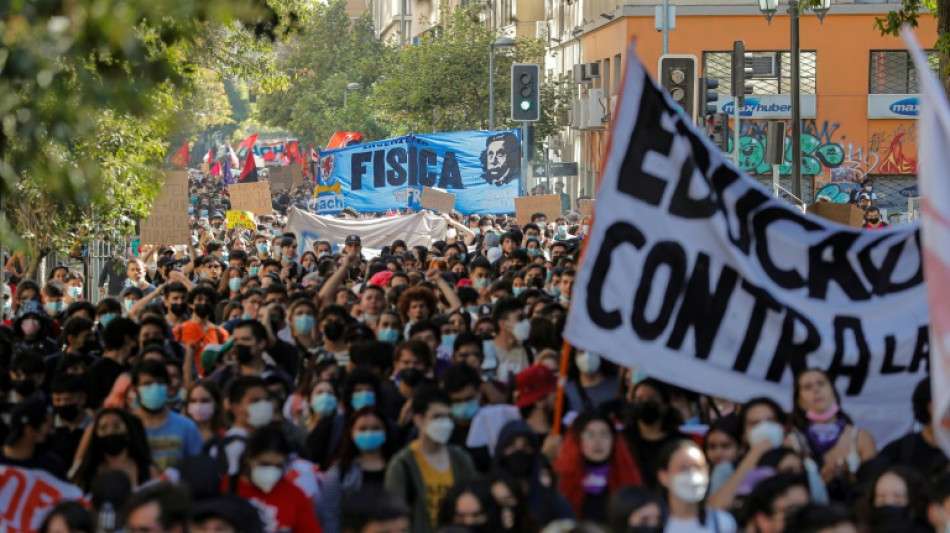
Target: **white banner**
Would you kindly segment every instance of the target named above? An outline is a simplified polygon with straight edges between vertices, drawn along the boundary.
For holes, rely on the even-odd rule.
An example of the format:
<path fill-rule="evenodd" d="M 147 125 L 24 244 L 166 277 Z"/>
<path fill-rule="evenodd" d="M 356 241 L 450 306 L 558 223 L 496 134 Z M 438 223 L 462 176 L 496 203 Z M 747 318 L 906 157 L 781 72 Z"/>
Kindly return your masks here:
<path fill-rule="evenodd" d="M 868 97 L 868 118 L 881 119 L 917 119 L 919 115 L 920 99 L 920 95 L 916 94 L 870 94 Z"/>
<path fill-rule="evenodd" d="M 25 533 L 38 531 L 47 513 L 59 502 L 67 500 L 78 500 L 84 495 L 78 487 L 60 480 L 46 471 L 6 466 L 0 466 L 0 531 L 11 533 Z"/>
<path fill-rule="evenodd" d="M 310 214 L 292 206 L 288 214 L 287 231 L 295 232 L 301 245 L 299 249 L 301 254 L 307 250 L 312 250 L 312 243 L 319 240 L 326 240 L 341 249 L 346 237 L 353 234 L 360 235 L 363 249 L 378 249 L 390 245 L 397 239 L 404 240 L 409 247 L 420 245 L 428 247 L 432 242 L 443 240 L 447 225 L 445 219 L 439 216 L 424 212 L 400 216 L 355 220 L 337 218 Z"/>
<path fill-rule="evenodd" d="M 934 340 L 931 357 L 931 381 L 936 435 L 939 445 L 946 455 L 950 449 L 950 304 L 946 297 L 950 292 L 950 203 L 950 185 L 945 176 L 950 164 L 950 154 L 946 151 L 950 143 L 950 108 L 942 85 L 933 73 L 924 54 L 912 33 L 902 32 L 920 76 L 920 84 L 922 88 L 919 141 L 919 185 L 921 196 L 925 277 L 932 293 L 940 296 L 930 300 L 931 322 L 931 336 Z"/>
<path fill-rule="evenodd" d="M 634 366 L 660 379 L 704 393 L 741 402 L 763 394 L 791 408 L 793 375 L 809 367 L 827 370 L 843 398 L 843 408 L 857 420 L 857 424 L 872 431 L 881 444 L 911 428 L 911 391 L 928 370 L 927 299 L 923 279 L 918 226 L 904 226 L 888 231 L 860 231 L 800 213 L 737 169 L 672 107 L 672 101 L 650 78 L 631 49 L 619 108 L 595 206 L 595 220 L 574 290 L 566 335 L 574 345 L 600 353 L 621 365 Z"/>
<path fill-rule="evenodd" d="M 740 112 L 740 119 L 791 119 L 791 97 L 787 94 L 782 95 L 763 95 L 745 96 L 744 105 Z M 816 115 L 816 96 L 804 94 L 800 96 L 801 108 L 801 118 L 806 119 L 814 119 Z M 734 116 L 734 100 L 721 96 L 716 104 L 719 112 L 727 113 L 731 120 Z"/>

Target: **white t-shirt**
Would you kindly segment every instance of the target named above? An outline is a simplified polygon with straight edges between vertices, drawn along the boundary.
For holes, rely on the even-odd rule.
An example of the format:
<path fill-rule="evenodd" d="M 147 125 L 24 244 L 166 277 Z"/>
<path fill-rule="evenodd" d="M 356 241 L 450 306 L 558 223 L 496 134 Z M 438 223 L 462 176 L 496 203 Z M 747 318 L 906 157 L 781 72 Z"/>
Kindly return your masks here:
<path fill-rule="evenodd" d="M 705 525 L 700 524 L 698 519 L 685 520 L 669 517 L 663 533 L 736 533 L 737 529 L 737 525 L 735 520 L 731 514 L 719 510 L 707 509 L 706 520 Z"/>

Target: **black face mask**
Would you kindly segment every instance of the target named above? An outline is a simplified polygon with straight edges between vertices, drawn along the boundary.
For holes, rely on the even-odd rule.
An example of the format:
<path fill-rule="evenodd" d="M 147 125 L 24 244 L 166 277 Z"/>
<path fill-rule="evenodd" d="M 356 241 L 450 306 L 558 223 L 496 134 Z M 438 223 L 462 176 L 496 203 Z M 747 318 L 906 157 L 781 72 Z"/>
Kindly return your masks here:
<path fill-rule="evenodd" d="M 187 305 L 183 303 L 176 303 L 168 306 L 169 311 L 176 316 L 180 317 L 184 316 L 187 311 Z"/>
<path fill-rule="evenodd" d="M 653 424 L 659 420 L 661 415 L 660 410 L 660 405 L 656 402 L 648 401 L 633 404 L 632 409 L 634 418 L 646 424 Z"/>
<path fill-rule="evenodd" d="M 36 382 L 31 379 L 17 379 L 10 381 L 11 387 L 20 397 L 29 397 L 37 390 Z"/>
<path fill-rule="evenodd" d="M 213 314 L 213 305 L 205 303 L 195 305 L 194 309 L 195 315 L 202 319 L 209 319 Z"/>
<path fill-rule="evenodd" d="M 534 462 L 534 458 L 532 454 L 524 450 L 519 450 L 510 454 L 503 456 L 500 462 L 502 467 L 516 477 L 521 478 L 527 477 L 531 472 Z"/>
<path fill-rule="evenodd" d="M 425 373 L 417 368 L 407 368 L 399 372 L 400 377 L 400 381 L 410 387 L 417 387 L 425 377 Z"/>
<path fill-rule="evenodd" d="M 254 358 L 251 347 L 246 345 L 235 344 L 234 347 L 236 357 L 239 364 L 246 365 L 252 362 Z"/>
<path fill-rule="evenodd" d="M 867 222 L 872 224 L 876 224 L 881 221 L 880 220 L 879 218 L 869 218 L 868 217 Z"/>
<path fill-rule="evenodd" d="M 626 531 L 626 533 L 661 533 L 663 529 L 661 526 L 649 526 L 644 525 L 640 526 L 630 526 Z"/>
<path fill-rule="evenodd" d="M 101 345 L 94 339 L 87 339 L 79 349 L 79 353 L 88 354 L 101 351 Z"/>
<path fill-rule="evenodd" d="M 341 322 L 337 321 L 333 321 L 326 324 L 323 329 L 323 333 L 326 338 L 331 341 L 338 341 L 342 338 L 344 331 L 345 325 Z"/>
<path fill-rule="evenodd" d="M 113 434 L 100 438 L 100 440 L 104 453 L 111 456 L 114 456 L 119 454 L 128 447 L 129 442 L 129 438 L 127 434 Z"/>
<path fill-rule="evenodd" d="M 67 421 L 71 421 L 75 419 L 79 415 L 80 411 L 79 407 L 75 404 L 66 404 L 68 405 L 54 406 L 54 412 L 59 418 Z"/>
<path fill-rule="evenodd" d="M 896 530 L 894 526 L 909 526 L 911 521 L 909 515 L 909 508 L 906 506 L 888 506 L 872 507 L 870 517 L 870 532 Z M 903 530 L 910 530 L 911 528 L 906 528 L 902 527 Z"/>

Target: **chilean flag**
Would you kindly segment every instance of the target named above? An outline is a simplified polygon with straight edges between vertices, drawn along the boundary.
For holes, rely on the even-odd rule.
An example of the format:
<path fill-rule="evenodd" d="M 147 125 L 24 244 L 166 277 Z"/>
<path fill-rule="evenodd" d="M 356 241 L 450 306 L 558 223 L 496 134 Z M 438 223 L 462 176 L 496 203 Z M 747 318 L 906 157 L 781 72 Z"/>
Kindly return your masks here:
<path fill-rule="evenodd" d="M 258 172 L 253 152 L 249 152 L 238 181 L 243 183 L 258 182 Z"/>

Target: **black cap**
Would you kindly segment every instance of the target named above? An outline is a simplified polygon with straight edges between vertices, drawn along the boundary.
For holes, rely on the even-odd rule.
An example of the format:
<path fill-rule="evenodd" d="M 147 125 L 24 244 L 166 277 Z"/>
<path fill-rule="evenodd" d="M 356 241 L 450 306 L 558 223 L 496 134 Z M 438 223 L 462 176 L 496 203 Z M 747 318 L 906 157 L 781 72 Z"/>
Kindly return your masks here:
<path fill-rule="evenodd" d="M 161 268 L 165 266 L 174 264 L 177 261 L 172 257 L 162 257 L 158 259 L 157 263 L 157 267 Z"/>
<path fill-rule="evenodd" d="M 12 443 L 19 439 L 22 435 L 23 430 L 28 426 L 36 428 L 40 426 L 46 421 L 48 414 L 48 410 L 44 401 L 37 398 L 32 398 L 18 404 L 12 409 L 10 416 L 10 432 L 7 438 L 7 443 Z"/>
<path fill-rule="evenodd" d="M 345 240 L 345 245 L 354 244 L 361 245 L 361 239 L 359 235 L 353 234 L 348 236 L 347 236 Z"/>

